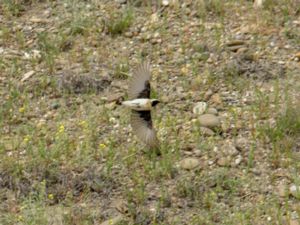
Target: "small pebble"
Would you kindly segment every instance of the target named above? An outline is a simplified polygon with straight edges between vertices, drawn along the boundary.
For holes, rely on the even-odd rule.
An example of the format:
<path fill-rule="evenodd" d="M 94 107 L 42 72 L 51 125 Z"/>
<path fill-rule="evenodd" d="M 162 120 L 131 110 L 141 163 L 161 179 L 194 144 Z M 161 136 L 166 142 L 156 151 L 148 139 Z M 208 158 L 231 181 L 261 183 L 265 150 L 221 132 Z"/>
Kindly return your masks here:
<path fill-rule="evenodd" d="M 300 187 L 295 185 L 296 184 L 292 184 L 289 189 L 290 194 L 296 198 L 299 198 L 300 196 Z"/>
<path fill-rule="evenodd" d="M 206 111 L 207 107 L 207 103 L 205 102 L 200 102 L 196 103 L 196 104 L 193 109 L 193 113 L 199 115 L 201 115 Z"/>
<path fill-rule="evenodd" d="M 186 158 L 180 161 L 179 166 L 180 164 L 181 168 L 188 170 L 190 170 L 194 169 L 198 166 L 199 166 L 200 163 L 198 159 L 193 157 L 190 157 Z"/>
<path fill-rule="evenodd" d="M 207 114 L 210 114 L 217 115 L 218 113 L 217 109 L 213 108 L 208 108 L 207 110 Z"/>
<path fill-rule="evenodd" d="M 200 123 L 201 126 L 211 128 L 218 127 L 220 124 L 221 123 L 219 118 L 217 116 L 210 114 L 202 114 L 204 115 L 200 115 L 198 119 Z"/>

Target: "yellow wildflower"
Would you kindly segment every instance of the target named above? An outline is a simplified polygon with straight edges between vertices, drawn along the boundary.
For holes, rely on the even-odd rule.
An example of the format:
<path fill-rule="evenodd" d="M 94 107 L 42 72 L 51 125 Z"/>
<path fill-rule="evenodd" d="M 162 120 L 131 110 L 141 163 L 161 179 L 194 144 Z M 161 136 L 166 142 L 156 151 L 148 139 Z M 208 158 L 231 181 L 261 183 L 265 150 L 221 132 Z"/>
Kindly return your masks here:
<path fill-rule="evenodd" d="M 17 217 L 18 221 L 22 221 L 23 220 L 23 216 L 21 215 L 20 215 Z"/>
<path fill-rule="evenodd" d="M 28 143 L 30 140 L 30 136 L 28 135 L 26 135 L 23 140 L 24 143 Z"/>
<path fill-rule="evenodd" d="M 65 129 L 64 125 L 60 125 L 58 131 L 58 133 L 64 133 Z"/>
<path fill-rule="evenodd" d="M 52 194 L 48 194 L 48 199 L 53 200 L 54 199 L 54 195 Z"/>
<path fill-rule="evenodd" d="M 83 120 L 78 123 L 78 124 L 84 128 L 88 127 L 87 126 L 87 122 L 84 120 Z"/>
<path fill-rule="evenodd" d="M 189 71 L 189 69 L 185 66 L 181 68 L 181 72 L 183 75 L 187 75 Z"/>
<path fill-rule="evenodd" d="M 20 113 L 23 113 L 25 111 L 25 107 L 20 107 L 19 110 Z"/>
<path fill-rule="evenodd" d="M 100 143 L 99 146 L 100 149 L 102 149 L 106 148 L 106 145 L 104 143 Z"/>

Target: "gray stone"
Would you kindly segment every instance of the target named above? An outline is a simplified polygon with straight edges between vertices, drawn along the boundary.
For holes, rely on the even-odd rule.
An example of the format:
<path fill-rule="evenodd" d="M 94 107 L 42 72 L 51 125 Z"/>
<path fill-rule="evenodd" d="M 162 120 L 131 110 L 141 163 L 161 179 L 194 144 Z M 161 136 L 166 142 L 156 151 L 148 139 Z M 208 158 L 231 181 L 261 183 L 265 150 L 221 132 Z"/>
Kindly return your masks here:
<path fill-rule="evenodd" d="M 128 1 L 126 0 L 114 0 L 118 3 L 120 4 L 124 4 Z"/>
<path fill-rule="evenodd" d="M 199 118 L 200 125 L 204 127 L 212 128 L 220 126 L 220 120 L 217 116 L 210 114 L 202 114 L 204 115 L 200 115 Z"/>
<path fill-rule="evenodd" d="M 203 154 L 201 150 L 197 149 L 196 149 L 192 152 L 194 152 L 195 156 L 200 157 L 198 156 L 202 156 L 202 154 Z"/>
<path fill-rule="evenodd" d="M 224 166 L 228 166 L 230 162 L 230 160 L 226 157 L 222 157 L 218 159 L 217 162 L 218 165 L 224 167 Z"/>
<path fill-rule="evenodd" d="M 213 136 L 215 134 L 214 131 L 206 127 L 200 127 L 200 131 L 203 136 Z"/>
<path fill-rule="evenodd" d="M 242 161 L 243 159 L 241 155 L 238 155 L 237 159 L 236 157 L 234 164 L 235 162 L 235 166 L 239 165 Z"/>
<path fill-rule="evenodd" d="M 233 157 L 237 156 L 239 153 L 239 152 L 233 144 L 234 143 L 229 142 L 225 143 L 222 147 L 223 151 L 227 154 L 225 155 L 229 155 Z"/>
<path fill-rule="evenodd" d="M 186 158 L 180 161 L 180 163 L 179 163 L 181 168 L 188 170 L 190 170 L 194 169 L 198 166 L 199 166 L 200 163 L 198 159 L 193 157 L 190 157 Z"/>
<path fill-rule="evenodd" d="M 213 108 L 208 108 L 207 110 L 207 114 L 210 114 L 217 115 L 218 113 L 217 109 Z"/>
<path fill-rule="evenodd" d="M 300 187 L 294 184 L 292 184 L 289 189 L 290 194 L 296 198 L 300 198 Z"/>
<path fill-rule="evenodd" d="M 248 139 L 243 137 L 240 137 L 236 139 L 235 144 L 236 147 L 239 151 L 243 151 L 247 149 L 248 146 L 249 148 L 249 143 Z"/>
<path fill-rule="evenodd" d="M 163 0 L 162 3 L 163 6 L 168 6 L 169 4 L 169 0 Z"/>
<path fill-rule="evenodd" d="M 193 109 L 193 113 L 199 115 L 201 115 L 206 111 L 207 107 L 207 103 L 205 102 L 200 102 L 196 103 L 196 104 Z"/>

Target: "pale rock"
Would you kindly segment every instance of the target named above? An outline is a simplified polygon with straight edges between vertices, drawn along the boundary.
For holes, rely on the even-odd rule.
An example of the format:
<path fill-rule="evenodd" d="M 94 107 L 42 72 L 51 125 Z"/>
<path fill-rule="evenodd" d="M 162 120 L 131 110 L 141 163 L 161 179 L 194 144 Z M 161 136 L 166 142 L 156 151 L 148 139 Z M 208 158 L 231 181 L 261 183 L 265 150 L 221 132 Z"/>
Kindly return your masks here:
<path fill-rule="evenodd" d="M 210 114 L 217 115 L 218 113 L 217 109 L 213 108 L 208 108 L 207 110 L 207 114 Z"/>
<path fill-rule="evenodd" d="M 204 115 L 200 115 L 198 119 L 201 126 L 205 127 L 212 128 L 220 126 L 220 120 L 217 116 L 210 114 L 202 114 Z"/>
<path fill-rule="evenodd" d="M 227 154 L 234 157 L 238 155 L 239 153 L 239 152 L 233 144 L 234 143 L 229 142 L 225 143 L 222 147 L 223 151 Z"/>
<path fill-rule="evenodd" d="M 296 220 L 299 219 L 299 216 L 297 211 L 292 211 L 291 214 L 291 218 L 292 220 Z"/>
<path fill-rule="evenodd" d="M 201 115 L 206 111 L 207 107 L 207 103 L 205 102 L 200 102 L 196 103 L 196 104 L 193 109 L 193 113 L 199 115 Z"/>
<path fill-rule="evenodd" d="M 155 23 L 159 21 L 159 15 L 157 13 L 153 13 L 150 18 L 151 23 Z"/>
<path fill-rule="evenodd" d="M 114 0 L 118 3 L 120 4 L 124 4 L 128 1 L 126 0 Z"/>
<path fill-rule="evenodd" d="M 258 8 L 262 8 L 263 6 L 263 4 L 264 0 L 255 0 L 253 5 L 255 9 L 256 8 L 257 9 Z"/>
<path fill-rule="evenodd" d="M 262 171 L 256 168 L 253 168 L 249 170 L 254 174 L 254 175 L 259 176 L 262 174 Z"/>
<path fill-rule="evenodd" d="M 215 134 L 214 131 L 206 127 L 200 127 L 200 131 L 203 136 L 213 136 Z"/>
<path fill-rule="evenodd" d="M 184 155 L 188 156 L 192 156 L 193 154 L 193 152 L 187 151 L 183 151 Z"/>
<path fill-rule="evenodd" d="M 224 167 L 224 166 L 228 166 L 230 162 L 229 158 L 225 157 L 222 157 L 218 159 L 217 162 L 218 165 Z"/>
<path fill-rule="evenodd" d="M 236 159 L 235 160 L 235 166 L 239 165 L 242 161 L 243 159 L 241 155 L 238 155 Z"/>
<path fill-rule="evenodd" d="M 38 18 L 34 16 L 28 20 L 33 23 L 47 23 L 48 21 L 47 20 L 42 18 Z"/>
<path fill-rule="evenodd" d="M 106 99 L 108 103 L 115 102 L 119 103 L 124 99 L 123 94 L 124 93 L 120 93 L 118 92 L 116 93 L 110 93 L 107 97 Z"/>
<path fill-rule="evenodd" d="M 211 64 L 212 62 L 213 64 L 213 60 L 212 57 L 209 57 L 206 62 Z"/>
<path fill-rule="evenodd" d="M 129 31 L 125 32 L 124 36 L 125 34 L 125 38 L 126 37 L 130 38 L 133 37 L 133 32 Z"/>
<path fill-rule="evenodd" d="M 296 184 L 292 184 L 289 189 L 290 194 L 296 198 L 299 198 L 300 196 L 300 187 L 295 185 Z"/>
<path fill-rule="evenodd" d="M 196 156 L 198 157 L 202 155 L 202 151 L 198 149 L 196 149 L 193 151 L 195 155 Z"/>
<path fill-rule="evenodd" d="M 226 43 L 226 45 L 230 47 L 233 46 L 237 46 L 244 45 L 247 43 L 245 41 L 241 40 L 233 40 Z"/>
<path fill-rule="evenodd" d="M 243 137 L 240 137 L 236 139 L 235 143 L 235 147 L 240 151 L 244 151 L 247 147 L 249 143 L 248 139 Z"/>
<path fill-rule="evenodd" d="M 116 108 L 116 102 L 110 102 L 104 105 L 106 109 L 112 110 Z"/>
<path fill-rule="evenodd" d="M 210 160 L 208 161 L 208 165 L 210 165 L 210 166 L 214 164 L 214 161 Z"/>
<path fill-rule="evenodd" d="M 227 47 L 230 51 L 235 52 L 242 51 L 240 49 L 244 48 L 243 47 L 243 45 L 235 45 L 233 46 Z"/>
<path fill-rule="evenodd" d="M 300 60 L 300 52 L 297 52 L 294 57 L 294 59 Z"/>
<path fill-rule="evenodd" d="M 167 6 L 169 5 L 169 0 L 163 0 L 162 3 L 162 5 Z"/>
<path fill-rule="evenodd" d="M 34 76 L 35 71 L 32 70 L 24 74 L 22 80 L 21 78 L 21 82 L 23 82 L 30 78 L 33 74 Z"/>
<path fill-rule="evenodd" d="M 179 166 L 180 164 L 181 168 L 188 170 L 190 170 L 194 169 L 198 166 L 199 166 L 200 163 L 198 159 L 193 157 L 190 157 L 186 158 L 180 161 Z"/>
<path fill-rule="evenodd" d="M 204 95 L 204 99 L 208 100 L 213 94 L 213 92 L 210 88 L 209 91 L 208 89 Z"/>

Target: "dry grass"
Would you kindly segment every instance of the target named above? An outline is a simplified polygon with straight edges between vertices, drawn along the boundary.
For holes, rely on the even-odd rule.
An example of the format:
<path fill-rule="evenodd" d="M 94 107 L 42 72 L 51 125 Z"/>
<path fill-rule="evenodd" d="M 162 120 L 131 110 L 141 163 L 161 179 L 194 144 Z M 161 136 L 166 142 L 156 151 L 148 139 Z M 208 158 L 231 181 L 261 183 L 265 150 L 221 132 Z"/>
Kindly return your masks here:
<path fill-rule="evenodd" d="M 141 1 L 131 1 L 126 5 L 121 5 L 115 1 L 81 1 L 77 0 L 51 1 L 4 1 L 1 9 L 0 40 L 0 126 L 0 224 L 98 224 L 121 215 L 121 224 L 297 224 L 300 211 L 297 194 L 290 193 L 289 187 L 294 184 L 299 186 L 299 142 L 300 138 L 299 91 L 299 63 L 295 59 L 299 44 L 299 6 L 293 1 L 265 1 L 263 9 L 254 10 L 250 1 L 169 1 L 169 6 Z M 153 96 L 161 99 L 163 103 L 154 113 L 154 120 L 162 146 L 162 156 L 158 157 L 145 149 L 131 133 L 128 111 L 117 104 L 120 98 L 126 98 L 127 79 L 136 65 L 145 58 L 151 59 L 153 76 Z M 210 107 L 216 108 L 222 121 L 222 126 L 214 130 L 215 134 L 207 137 L 201 130 L 196 115 L 192 114 L 192 109 L 197 101 L 206 101 Z M 83 82 L 64 82 L 77 92 L 61 91 L 57 86 L 58 80 L 66 78 L 67 71 Z M 200 164 L 195 170 L 183 170 L 178 163 L 187 156 L 197 158 Z M 78 87 L 94 80 L 101 86 L 96 91 L 85 91 Z M 227 44 L 237 39 L 243 42 L 239 50 L 231 50 Z M 219 162 L 229 156 L 228 164 Z M 101 83 L 108 77 L 113 82 Z M 236 164 L 237 157 L 243 158 Z"/>

